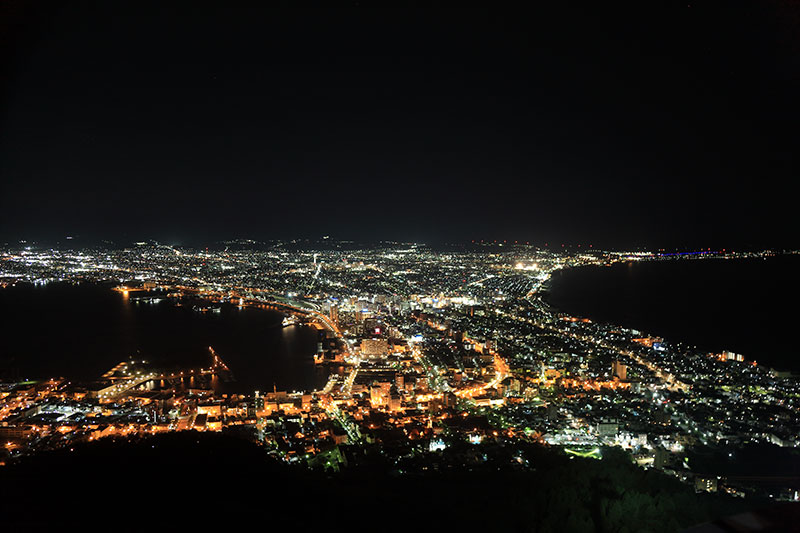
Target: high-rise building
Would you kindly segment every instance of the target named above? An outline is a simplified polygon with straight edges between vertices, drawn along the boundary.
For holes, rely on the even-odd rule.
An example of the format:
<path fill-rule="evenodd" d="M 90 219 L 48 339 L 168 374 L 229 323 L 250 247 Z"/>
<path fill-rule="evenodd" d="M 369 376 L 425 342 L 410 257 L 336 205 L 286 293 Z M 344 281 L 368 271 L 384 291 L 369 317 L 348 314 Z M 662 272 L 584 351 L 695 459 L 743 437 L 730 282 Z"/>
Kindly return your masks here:
<path fill-rule="evenodd" d="M 618 378 L 622 381 L 626 381 L 627 371 L 627 366 L 616 360 L 612 364 L 612 375 Z"/>

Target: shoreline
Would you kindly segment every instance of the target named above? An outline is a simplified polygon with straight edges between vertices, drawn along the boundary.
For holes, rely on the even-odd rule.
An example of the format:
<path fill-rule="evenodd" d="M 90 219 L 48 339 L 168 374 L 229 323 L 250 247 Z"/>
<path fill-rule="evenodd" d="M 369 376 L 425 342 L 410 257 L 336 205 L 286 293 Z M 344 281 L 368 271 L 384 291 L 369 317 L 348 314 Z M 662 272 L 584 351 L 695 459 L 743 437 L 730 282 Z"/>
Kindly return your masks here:
<path fill-rule="evenodd" d="M 705 353 L 719 353 L 730 349 L 713 340 L 696 342 L 689 339 L 692 333 L 682 335 L 668 325 L 664 329 L 674 331 L 659 331 L 660 327 L 655 327 L 651 325 L 627 323 L 621 320 L 610 320 L 599 317 L 604 313 L 583 312 L 568 309 L 568 305 L 558 305 L 553 298 L 554 279 L 570 271 L 584 270 L 599 273 L 605 268 L 627 266 L 634 269 L 637 265 L 653 265 L 668 261 L 721 261 L 747 262 L 751 265 L 759 264 L 764 261 L 795 257 L 797 253 L 782 253 L 767 257 L 740 256 L 736 257 L 723 256 L 659 257 L 643 259 L 628 262 L 623 260 L 608 265 L 589 265 L 565 266 L 552 273 L 535 297 L 552 313 L 590 320 L 608 327 L 614 327 L 637 331 L 644 335 L 663 337 L 666 342 L 689 347 L 698 352 Z M 764 352 L 755 357 L 751 350 L 740 351 L 747 361 L 758 361 L 775 371 L 800 374 L 800 364 L 793 365 L 789 362 L 778 361 Z M 610 314 L 619 313 L 619 308 L 606 304 L 600 304 Z M 762 332 L 754 332 L 753 337 L 763 336 Z M 579 290 L 569 286 L 564 292 Z M 686 330 L 682 323 L 680 328 Z M 630 284 L 635 283 L 629 279 Z"/>
<path fill-rule="evenodd" d="M 191 319 L 181 315 L 180 322 L 187 320 L 193 324 L 194 329 L 203 329 L 202 325 L 194 324 L 195 320 L 201 320 L 207 317 L 223 318 L 218 311 L 230 313 L 245 309 L 270 312 L 279 317 L 274 323 L 263 324 L 265 330 L 281 330 L 281 317 L 290 316 L 292 313 L 271 308 L 265 308 L 253 305 L 242 307 L 230 302 L 219 302 L 193 294 L 176 295 L 176 291 L 146 291 L 131 289 L 127 291 L 119 290 L 113 283 L 76 280 L 63 280 L 39 284 L 25 282 L 5 288 L 26 291 L 38 291 L 50 288 L 71 291 L 80 291 L 85 288 L 97 291 L 95 295 L 100 295 L 100 300 L 77 304 L 85 308 L 81 313 L 86 314 L 86 305 L 102 304 L 103 295 L 120 295 L 119 305 L 124 306 L 126 301 L 132 305 L 131 309 L 152 304 L 168 304 L 172 311 L 184 310 L 191 313 Z M 161 335 L 152 331 L 152 324 L 139 324 L 141 329 L 136 336 L 140 341 L 133 341 L 133 345 L 140 345 L 141 353 L 119 345 L 108 353 L 120 352 L 119 359 L 109 363 L 108 367 L 132 359 L 146 359 L 161 368 L 172 370 L 190 369 L 196 366 L 205 366 L 201 360 L 205 355 L 205 350 L 196 353 L 191 345 L 184 345 L 176 351 L 169 347 L 179 342 L 174 339 L 166 341 L 165 350 L 147 351 L 141 344 L 141 339 Z M 310 378 L 319 384 L 308 387 L 301 384 L 283 386 L 285 390 L 313 391 L 324 386 L 333 371 L 328 364 L 314 364 L 315 353 L 311 353 L 307 356 L 297 351 L 300 347 L 295 345 L 295 350 L 291 352 L 293 358 L 299 358 L 296 365 L 296 370 L 283 377 L 292 381 L 292 376 L 307 366 L 313 369 L 324 369 L 324 378 Z M 22 377 L 40 381 L 46 381 L 55 375 L 73 382 L 87 383 L 99 380 L 107 368 L 103 367 L 95 374 L 66 369 L 39 372 L 34 368 L 30 371 L 23 369 L 19 371 Z M 274 377 L 267 376 L 263 384 L 250 386 L 234 387 L 224 392 L 235 394 L 252 394 L 256 390 L 272 390 Z M 275 359 L 284 357 L 281 353 L 274 352 L 271 342 L 260 342 L 252 349 L 265 352 L 258 356 Z M 227 328 L 231 330 L 227 336 L 223 335 L 221 339 L 228 338 L 228 343 L 237 336 L 233 332 L 234 326 L 231 322 Z M 13 360 L 22 362 L 35 353 L 32 351 L 24 358 L 20 355 L 15 356 Z M 47 359 L 43 352 L 37 357 L 33 357 L 33 366 L 38 366 L 35 361 L 42 358 Z M 312 323 L 304 323 L 298 325 L 317 331 Z M 15 312 L 11 307 L 3 311 L 10 315 Z M 10 375 L 6 378 L 11 382 L 16 380 L 16 376 Z M 115 327 L 130 327 L 114 321 Z M 252 331 L 252 337 L 260 337 L 259 333 Z M 245 377 L 253 372 L 241 371 Z M 60 298 L 65 295 L 60 294 L 52 296 Z M 68 308 L 71 304 L 60 306 Z M 103 366 L 99 363 L 92 366 Z M 216 346 L 216 341 L 210 343 Z M 60 308 L 54 311 L 61 312 Z M 114 309 L 110 308 L 113 315 Z M 107 324 L 100 327 L 106 328 Z M 63 332 L 57 334 L 63 336 Z"/>

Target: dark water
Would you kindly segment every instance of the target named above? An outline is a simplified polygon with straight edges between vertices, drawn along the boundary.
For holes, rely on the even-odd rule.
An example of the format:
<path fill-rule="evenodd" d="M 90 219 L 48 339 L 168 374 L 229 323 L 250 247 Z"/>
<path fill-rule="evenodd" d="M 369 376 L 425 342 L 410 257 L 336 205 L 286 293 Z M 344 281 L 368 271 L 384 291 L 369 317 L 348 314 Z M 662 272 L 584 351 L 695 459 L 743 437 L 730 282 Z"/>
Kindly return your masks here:
<path fill-rule="evenodd" d="M 800 352 L 797 335 L 799 314 L 800 292 L 797 275 L 800 271 L 800 255 L 756 259 L 637 262 L 606 267 L 585 267 L 568 270 L 554 275 L 548 300 L 552 305 L 569 313 L 627 327 L 662 336 L 671 341 L 686 343 L 711 352 L 726 350 L 744 354 L 747 359 L 778 368 L 800 370 Z"/>
<path fill-rule="evenodd" d="M 236 382 L 225 387 L 228 391 L 249 392 L 256 390 L 296 390 L 311 389 L 324 385 L 328 371 L 312 362 L 317 349 L 318 331 L 308 326 L 281 327 L 282 314 L 272 311 L 224 306 L 219 313 L 201 313 L 188 306 L 176 306 L 173 301 L 163 300 L 159 303 L 137 302 L 133 294 L 128 298 L 104 286 L 52 284 L 39 287 L 21 286 L 0 289 L 0 318 L 2 326 L 2 341 L 0 345 L 0 378 L 12 379 L 60 376 L 80 380 L 95 379 L 119 362 L 132 357 L 144 359 L 163 366 L 207 366 L 210 360 L 208 347 L 212 346 L 235 375 Z"/>

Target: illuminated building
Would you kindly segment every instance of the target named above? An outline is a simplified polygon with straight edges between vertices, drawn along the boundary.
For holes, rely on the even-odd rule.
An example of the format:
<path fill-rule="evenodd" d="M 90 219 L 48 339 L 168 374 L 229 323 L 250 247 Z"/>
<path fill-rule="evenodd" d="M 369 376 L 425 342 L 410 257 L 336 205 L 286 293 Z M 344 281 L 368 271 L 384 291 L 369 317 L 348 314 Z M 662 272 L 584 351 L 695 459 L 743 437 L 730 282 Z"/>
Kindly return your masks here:
<path fill-rule="evenodd" d="M 361 354 L 372 357 L 377 356 L 383 356 L 389 353 L 388 339 L 364 339 L 361 343 Z"/>
<path fill-rule="evenodd" d="M 618 422 L 615 420 L 608 420 L 599 422 L 596 427 L 597 434 L 602 437 L 614 437 L 617 435 L 619 426 Z"/>
<path fill-rule="evenodd" d="M 740 362 L 744 361 L 744 358 L 742 354 L 739 354 L 728 351 L 722 351 L 723 355 L 726 360 L 731 361 L 736 361 Z"/>
<path fill-rule="evenodd" d="M 217 403 L 215 404 L 198 404 L 197 409 L 197 413 L 198 415 L 202 414 L 212 416 L 221 417 L 222 413 L 221 405 Z"/>
<path fill-rule="evenodd" d="M 695 477 L 695 490 L 702 492 L 717 492 L 718 488 L 718 481 L 716 477 L 700 476 Z"/>
<path fill-rule="evenodd" d="M 627 369 L 627 365 L 623 364 L 616 360 L 612 364 L 612 375 L 618 377 L 622 381 L 626 381 Z"/>
<path fill-rule="evenodd" d="M 387 404 L 387 393 L 388 391 L 380 386 L 371 386 L 370 389 L 370 403 L 373 408 L 381 407 Z"/>

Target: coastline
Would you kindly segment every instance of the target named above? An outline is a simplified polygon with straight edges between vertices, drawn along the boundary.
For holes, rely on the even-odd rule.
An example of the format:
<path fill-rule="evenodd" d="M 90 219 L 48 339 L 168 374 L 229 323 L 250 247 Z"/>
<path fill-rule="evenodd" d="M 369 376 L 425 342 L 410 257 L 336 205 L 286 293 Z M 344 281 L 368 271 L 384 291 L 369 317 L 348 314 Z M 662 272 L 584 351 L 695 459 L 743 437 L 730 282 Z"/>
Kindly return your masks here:
<path fill-rule="evenodd" d="M 218 302 L 196 297 L 178 297 L 174 294 L 133 292 L 126 296 L 109 282 L 64 280 L 45 284 L 20 284 L 15 287 L 16 296 L 6 298 L 2 313 L 18 325 L 11 330 L 20 332 L 6 351 L 9 367 L 17 366 L 20 377 L 43 380 L 58 375 L 76 382 L 93 382 L 114 365 L 132 358 L 145 359 L 160 367 L 186 369 L 204 366 L 207 358 L 207 347 L 212 344 L 226 362 L 240 368 L 242 361 L 251 361 L 238 372 L 233 369 L 238 381 L 225 384 L 226 392 L 241 393 L 272 389 L 274 382 L 285 389 L 308 390 L 324 386 L 331 371 L 324 365 L 314 365 L 313 351 L 318 342 L 310 330 L 282 331 L 281 318 L 287 314 L 271 309 L 246 308 L 247 315 L 240 314 L 243 309 L 230 302 Z M 111 348 L 105 351 L 94 348 L 90 337 L 73 335 L 81 322 L 95 320 L 103 343 Z M 57 360 L 48 354 L 56 353 L 56 347 L 69 357 L 59 357 L 54 371 L 45 370 Z M 32 345 L 25 339 L 44 328 L 49 334 L 38 338 Z M 267 375 L 262 383 L 253 383 L 253 376 L 268 372 L 278 372 L 275 376 Z M 49 308 L 43 316 L 35 307 L 43 305 Z M 51 339 L 66 338 L 63 346 Z M 56 291 L 51 294 L 29 291 Z M 261 316 L 251 314 L 262 311 L 267 314 Z M 72 296 L 86 294 L 75 301 Z M 233 317 L 233 322 L 223 324 Z"/>
<path fill-rule="evenodd" d="M 797 261 L 798 256 L 795 252 L 767 257 L 694 257 L 683 259 L 678 257 L 645 259 L 629 262 L 620 261 L 610 265 L 590 265 L 566 266 L 552 273 L 536 296 L 553 313 L 588 319 L 612 327 L 623 328 L 661 337 L 668 341 L 689 346 L 698 352 L 717 353 L 728 350 L 740 353 L 749 361 L 760 361 L 774 370 L 800 372 L 800 363 L 793 362 L 789 355 L 782 359 L 771 327 L 761 331 L 753 327 L 743 335 L 743 329 L 727 322 L 730 317 L 738 318 L 748 309 L 755 317 L 763 317 L 768 309 L 780 309 L 779 305 L 758 301 L 769 296 L 770 290 L 742 293 L 740 308 L 732 307 L 730 301 L 720 302 L 718 314 L 709 318 L 709 335 L 705 332 L 697 317 L 696 309 L 704 304 L 713 308 L 713 296 L 719 295 L 730 281 L 725 279 L 709 280 L 708 272 L 700 272 L 703 279 L 687 279 L 686 289 L 670 286 L 675 292 L 668 298 L 655 296 L 647 298 L 648 291 L 637 291 L 632 287 L 653 284 L 646 269 L 669 267 L 672 277 L 687 277 L 691 272 L 676 272 L 683 265 L 704 263 L 703 269 L 709 264 L 740 265 L 742 270 L 754 269 L 765 261 Z M 791 282 L 791 268 L 781 265 L 775 275 L 760 277 L 760 288 L 768 280 L 773 286 L 783 280 L 788 286 Z M 680 292 L 705 291 L 707 295 L 679 305 L 674 302 L 684 296 Z M 609 295 L 609 284 L 619 290 L 620 298 L 613 304 L 614 299 L 597 295 Z M 601 276 L 606 280 L 602 289 L 595 287 L 584 291 L 591 282 L 597 282 Z M 774 341 L 760 351 L 759 339 Z M 583 304 L 576 306 L 575 292 L 580 292 Z M 732 332 L 728 340 L 720 333 L 726 329 Z M 760 304 L 757 308 L 743 297 L 748 297 Z M 666 319 L 660 324 L 654 319 L 659 315 Z M 624 277 L 619 274 L 622 268 L 628 271 Z M 628 287 L 619 287 L 621 281 L 627 283 Z M 784 353 L 792 351 L 788 345 Z M 703 286 L 703 281 L 712 283 Z M 584 304 L 590 299 L 591 305 Z"/>

